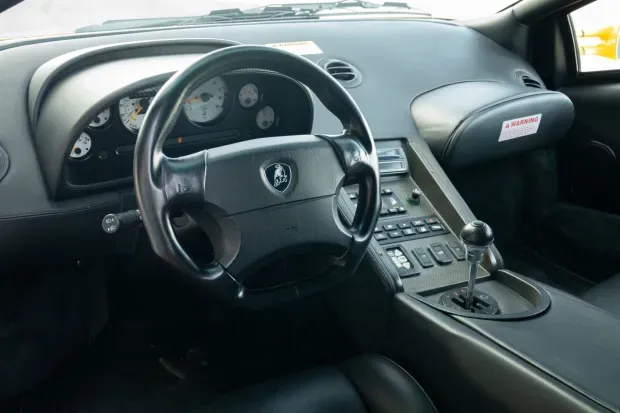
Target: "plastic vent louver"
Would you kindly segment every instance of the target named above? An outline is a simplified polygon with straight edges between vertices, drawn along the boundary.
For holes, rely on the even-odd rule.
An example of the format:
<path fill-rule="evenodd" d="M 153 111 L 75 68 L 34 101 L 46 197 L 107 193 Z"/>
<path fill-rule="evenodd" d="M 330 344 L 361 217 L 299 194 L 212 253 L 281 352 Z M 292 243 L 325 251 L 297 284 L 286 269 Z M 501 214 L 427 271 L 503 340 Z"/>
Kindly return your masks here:
<path fill-rule="evenodd" d="M 523 84 L 527 87 L 531 87 L 540 89 L 541 87 L 541 83 L 527 75 L 523 75 L 521 78 Z"/>
<path fill-rule="evenodd" d="M 349 88 L 358 86 L 361 82 L 361 74 L 358 69 L 349 63 L 341 60 L 331 59 L 323 62 L 322 67 L 334 78 L 340 82 L 344 86 Z"/>

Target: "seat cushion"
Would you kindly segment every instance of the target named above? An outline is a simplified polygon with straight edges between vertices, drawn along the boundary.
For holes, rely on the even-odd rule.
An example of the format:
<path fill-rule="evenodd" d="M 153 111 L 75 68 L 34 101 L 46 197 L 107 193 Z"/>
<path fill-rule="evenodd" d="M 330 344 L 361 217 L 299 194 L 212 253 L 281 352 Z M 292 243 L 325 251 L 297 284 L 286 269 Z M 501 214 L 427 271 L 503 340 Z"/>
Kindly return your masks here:
<path fill-rule="evenodd" d="M 420 413 L 436 412 L 432 403 L 418 383 L 402 368 L 387 358 L 375 355 L 366 355 L 357 357 L 339 365 L 316 368 L 290 376 L 268 381 L 230 394 L 214 404 L 201 409 L 200 412 L 219 413 L 312 413 L 399 413 L 403 412 Z"/>
<path fill-rule="evenodd" d="M 580 297 L 584 300 L 598 307 L 613 313 L 620 315 L 620 274 L 616 274 L 608 279 L 601 282 L 584 293 Z"/>

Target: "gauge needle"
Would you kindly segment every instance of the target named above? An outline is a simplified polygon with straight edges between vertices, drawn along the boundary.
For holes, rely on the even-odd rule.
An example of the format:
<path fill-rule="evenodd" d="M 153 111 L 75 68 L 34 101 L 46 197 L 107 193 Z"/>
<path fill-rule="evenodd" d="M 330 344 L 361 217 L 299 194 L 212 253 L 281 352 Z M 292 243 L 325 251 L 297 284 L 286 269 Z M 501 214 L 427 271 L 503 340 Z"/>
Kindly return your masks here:
<path fill-rule="evenodd" d="M 191 103 L 195 101 L 197 101 L 201 99 L 200 97 L 195 97 L 190 99 L 189 99 L 184 102 L 187 103 Z"/>
<path fill-rule="evenodd" d="M 139 115 L 143 108 L 140 106 L 132 115 L 129 119 L 131 121 L 132 121 Z"/>

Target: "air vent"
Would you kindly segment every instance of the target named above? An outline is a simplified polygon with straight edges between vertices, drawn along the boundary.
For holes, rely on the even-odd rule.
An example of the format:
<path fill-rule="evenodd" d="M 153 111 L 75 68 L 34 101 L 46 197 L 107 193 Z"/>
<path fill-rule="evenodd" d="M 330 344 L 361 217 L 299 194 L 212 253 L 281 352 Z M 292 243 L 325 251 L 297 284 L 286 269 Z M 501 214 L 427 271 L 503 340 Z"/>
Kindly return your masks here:
<path fill-rule="evenodd" d="M 323 62 L 321 66 L 333 77 L 346 87 L 351 88 L 355 87 L 361 84 L 362 76 L 358 69 L 349 63 L 341 60 L 330 59 Z"/>
<path fill-rule="evenodd" d="M 531 87 L 540 89 L 542 87 L 541 83 L 527 75 L 523 75 L 521 78 L 522 83 L 527 87 Z"/>

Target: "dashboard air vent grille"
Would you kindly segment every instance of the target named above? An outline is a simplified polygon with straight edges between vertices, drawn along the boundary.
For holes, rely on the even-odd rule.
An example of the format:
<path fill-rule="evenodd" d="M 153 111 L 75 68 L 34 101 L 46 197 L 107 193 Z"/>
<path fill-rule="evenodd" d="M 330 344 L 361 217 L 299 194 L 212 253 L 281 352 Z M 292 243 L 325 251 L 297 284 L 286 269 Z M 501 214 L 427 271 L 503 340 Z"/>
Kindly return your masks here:
<path fill-rule="evenodd" d="M 345 86 L 350 88 L 358 86 L 361 82 L 361 73 L 356 67 L 345 61 L 334 59 L 329 59 L 323 62 L 322 67 L 334 78 Z"/>
<path fill-rule="evenodd" d="M 523 83 L 526 87 L 531 87 L 540 89 L 541 87 L 541 83 L 527 75 L 523 75 L 521 79 Z"/>

